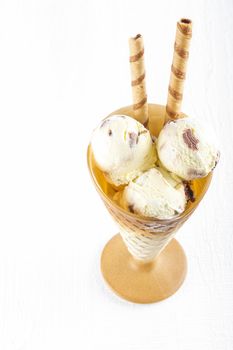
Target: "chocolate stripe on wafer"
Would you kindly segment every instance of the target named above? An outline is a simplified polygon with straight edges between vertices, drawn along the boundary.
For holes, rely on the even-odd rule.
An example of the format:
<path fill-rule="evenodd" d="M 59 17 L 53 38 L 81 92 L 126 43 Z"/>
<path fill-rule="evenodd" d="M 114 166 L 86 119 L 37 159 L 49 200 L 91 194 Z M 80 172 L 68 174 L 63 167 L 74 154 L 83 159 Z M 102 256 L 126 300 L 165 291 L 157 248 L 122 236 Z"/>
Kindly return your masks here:
<path fill-rule="evenodd" d="M 179 79 L 185 79 L 186 74 L 180 70 L 176 68 L 172 65 L 171 68 L 172 73 Z"/>
<path fill-rule="evenodd" d="M 147 97 L 143 98 L 139 103 L 133 105 L 133 109 L 136 110 L 142 107 L 147 101 Z"/>
<path fill-rule="evenodd" d="M 133 56 L 130 56 L 130 62 L 135 62 L 139 60 L 144 54 L 144 47 L 139 53 Z"/>
<path fill-rule="evenodd" d="M 184 59 L 188 59 L 189 56 L 189 52 L 186 50 L 185 50 L 175 42 L 174 47 L 175 52 L 182 58 Z"/>
<path fill-rule="evenodd" d="M 182 100 L 183 95 L 177 91 L 171 88 L 173 87 L 169 86 L 169 92 L 174 98 L 174 99 L 178 100 Z"/>
<path fill-rule="evenodd" d="M 171 109 L 170 111 L 169 106 L 166 106 L 166 112 L 168 116 L 172 119 L 178 119 L 176 117 L 176 113 L 174 113 Z"/>
<path fill-rule="evenodd" d="M 135 86 L 141 83 L 145 77 L 145 73 L 143 73 L 138 79 L 131 81 L 131 86 Z"/>

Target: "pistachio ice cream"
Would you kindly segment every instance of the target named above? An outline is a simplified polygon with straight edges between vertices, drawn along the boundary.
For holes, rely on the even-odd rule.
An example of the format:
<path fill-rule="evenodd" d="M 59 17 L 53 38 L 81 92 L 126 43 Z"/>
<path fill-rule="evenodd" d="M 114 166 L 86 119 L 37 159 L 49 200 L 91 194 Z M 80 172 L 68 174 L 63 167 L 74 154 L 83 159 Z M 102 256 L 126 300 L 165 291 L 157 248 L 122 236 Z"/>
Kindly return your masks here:
<path fill-rule="evenodd" d="M 205 132 L 202 129 L 199 125 L 189 118 L 184 118 L 168 122 L 160 132 L 157 142 L 157 149 L 159 158 L 164 167 L 171 172 L 185 180 L 190 180 L 207 176 L 213 169 L 216 165 L 219 157 L 219 153 L 209 135 Z"/>
<path fill-rule="evenodd" d="M 103 172 L 109 182 L 117 186 L 127 184 L 136 177 L 153 166 L 156 160 L 156 149 L 151 137 L 150 133 L 141 123 L 130 117 L 123 115 L 114 115 L 103 120 L 99 126 L 94 131 L 92 137 L 91 144 L 95 160 L 98 166 Z"/>

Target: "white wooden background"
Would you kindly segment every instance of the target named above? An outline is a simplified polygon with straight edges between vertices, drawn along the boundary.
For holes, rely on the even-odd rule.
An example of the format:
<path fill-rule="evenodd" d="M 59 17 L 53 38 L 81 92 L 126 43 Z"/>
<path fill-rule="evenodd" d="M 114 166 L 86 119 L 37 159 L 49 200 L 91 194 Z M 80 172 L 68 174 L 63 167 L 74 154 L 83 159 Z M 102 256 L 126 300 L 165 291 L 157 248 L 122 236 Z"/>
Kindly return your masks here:
<path fill-rule="evenodd" d="M 75 0 L 13 1 L 1 0 L 0 5 L 0 246 L 0 349 L 4 350 L 99 349 L 146 350 L 163 349 L 190 350 L 196 349 L 213 350 L 231 350 L 233 346 L 233 154 L 233 4 L 232 0 L 166 1 L 117 0 L 107 1 Z M 194 30 L 183 107 L 185 112 L 214 126 L 222 153 L 209 191 L 199 208 L 177 235 L 187 254 L 189 269 L 186 281 L 177 294 L 160 303 L 149 305 L 131 304 L 115 296 L 104 284 L 99 270 L 99 258 L 104 244 L 116 232 L 116 228 L 93 187 L 86 167 L 86 150 L 91 132 L 100 119 L 116 108 L 131 103 L 128 55 L 128 37 L 140 33 L 144 35 L 149 102 L 165 103 L 177 20 L 184 16 L 193 18 Z"/>

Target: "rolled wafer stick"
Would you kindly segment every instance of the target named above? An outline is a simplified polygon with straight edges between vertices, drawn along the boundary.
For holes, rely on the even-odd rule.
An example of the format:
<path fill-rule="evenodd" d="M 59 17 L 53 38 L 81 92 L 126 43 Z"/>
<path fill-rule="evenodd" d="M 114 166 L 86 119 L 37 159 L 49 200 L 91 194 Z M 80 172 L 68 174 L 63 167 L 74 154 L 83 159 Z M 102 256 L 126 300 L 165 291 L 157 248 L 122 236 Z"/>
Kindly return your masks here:
<path fill-rule="evenodd" d="M 188 56 L 189 58 L 189 50 L 190 42 L 192 35 L 192 22 L 190 19 L 186 19 L 182 18 L 178 23 L 177 21 L 176 37 L 174 47 L 173 62 L 172 62 L 168 94 L 166 109 L 166 119 L 178 119 L 181 111 L 182 100 L 183 98 L 184 83 L 186 75 Z"/>
<path fill-rule="evenodd" d="M 133 106 L 134 114 L 135 118 L 145 126 L 147 126 L 148 122 L 148 109 L 146 89 L 145 79 L 144 56 L 144 49 L 143 40 L 142 36 L 139 34 L 134 37 L 129 39 L 130 58 L 131 78 L 131 82 L 133 101 Z"/>

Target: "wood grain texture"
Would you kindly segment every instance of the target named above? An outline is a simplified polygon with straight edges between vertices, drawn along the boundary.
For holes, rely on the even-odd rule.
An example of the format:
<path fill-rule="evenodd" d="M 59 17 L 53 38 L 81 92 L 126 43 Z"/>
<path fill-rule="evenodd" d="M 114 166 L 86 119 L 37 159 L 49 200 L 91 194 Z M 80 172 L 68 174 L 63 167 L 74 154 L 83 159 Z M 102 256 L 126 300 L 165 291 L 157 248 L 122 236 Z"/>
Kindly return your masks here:
<path fill-rule="evenodd" d="M 17 2 L 0 2 L 0 40 L 1 44 L 0 67 L 0 302 L 0 350 L 61 350 L 65 349 L 162 350 L 231 350 L 233 345 L 233 219 L 232 210 L 233 177 L 232 148 L 233 124 L 233 44 L 233 3 L 227 0 L 167 1 L 129 1 L 71 1 L 51 0 Z M 182 245 L 188 258 L 188 272 L 186 281 L 174 296 L 156 305 L 136 305 L 128 303 L 115 296 L 104 284 L 100 272 L 100 254 L 105 244 L 117 230 L 92 185 L 86 165 L 86 150 L 92 130 L 101 119 L 112 111 L 131 102 L 130 77 L 128 58 L 128 38 L 138 32 L 142 33 L 145 43 L 148 102 L 166 104 L 176 22 L 181 17 L 193 18 L 193 35 L 183 100 L 183 111 L 214 127 L 220 145 L 221 158 L 208 193 L 195 213 L 182 228 L 176 237 Z"/>

